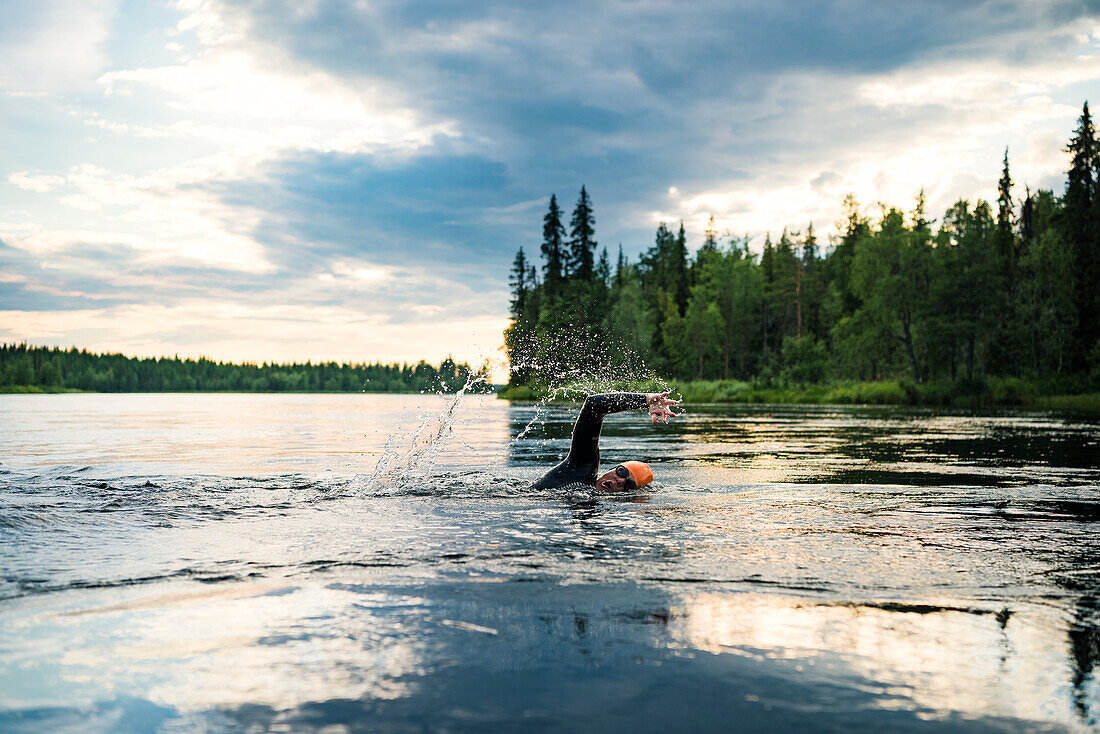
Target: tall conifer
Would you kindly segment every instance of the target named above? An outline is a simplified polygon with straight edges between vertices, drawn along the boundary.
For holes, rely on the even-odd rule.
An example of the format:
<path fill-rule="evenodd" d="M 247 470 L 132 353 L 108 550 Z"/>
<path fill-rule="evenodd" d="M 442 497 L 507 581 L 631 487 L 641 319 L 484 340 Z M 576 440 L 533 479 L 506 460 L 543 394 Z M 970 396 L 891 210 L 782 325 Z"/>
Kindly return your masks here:
<path fill-rule="evenodd" d="M 561 211 L 556 200 L 556 195 L 552 194 L 547 213 L 544 217 L 542 252 L 544 259 L 544 281 L 547 294 L 552 297 L 560 294 L 563 280 L 564 260 L 566 256 L 564 249 L 565 230 L 561 218 Z"/>
<path fill-rule="evenodd" d="M 582 281 L 591 281 L 594 276 L 594 254 L 596 246 L 595 233 L 595 221 L 591 202 L 583 184 L 571 219 L 569 247 L 568 273 L 572 278 Z"/>
<path fill-rule="evenodd" d="M 1100 278 L 1100 144 L 1086 101 L 1073 137 L 1065 149 L 1071 156 L 1063 205 L 1066 238 L 1074 251 L 1078 287 L 1076 297 L 1078 316 L 1078 335 L 1083 357 L 1100 339 L 1100 289 L 1096 286 Z"/>

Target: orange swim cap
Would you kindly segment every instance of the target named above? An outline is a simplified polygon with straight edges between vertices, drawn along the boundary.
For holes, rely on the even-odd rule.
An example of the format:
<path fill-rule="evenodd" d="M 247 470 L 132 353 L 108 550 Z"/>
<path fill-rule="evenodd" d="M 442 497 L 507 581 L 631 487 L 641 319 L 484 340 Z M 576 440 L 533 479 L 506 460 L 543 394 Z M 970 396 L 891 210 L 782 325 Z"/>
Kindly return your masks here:
<path fill-rule="evenodd" d="M 642 487 L 653 481 L 653 473 L 649 465 L 638 461 L 627 461 L 622 464 L 629 471 L 638 487 Z"/>

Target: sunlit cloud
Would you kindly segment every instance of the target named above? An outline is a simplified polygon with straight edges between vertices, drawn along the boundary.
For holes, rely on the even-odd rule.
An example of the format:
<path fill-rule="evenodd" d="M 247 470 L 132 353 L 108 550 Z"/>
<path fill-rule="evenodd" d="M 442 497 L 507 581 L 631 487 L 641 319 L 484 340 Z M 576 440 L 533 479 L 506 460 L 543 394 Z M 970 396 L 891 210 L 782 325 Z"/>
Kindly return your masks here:
<path fill-rule="evenodd" d="M 760 234 L 787 226 L 802 230 L 812 220 L 820 233 L 839 219 L 841 201 L 850 192 L 872 212 L 879 202 L 911 209 L 919 190 L 925 190 L 928 212 L 935 217 L 959 198 L 994 197 L 1004 148 L 1008 146 L 1016 183 L 1030 182 L 1033 189 L 1060 178 L 1065 168 L 1064 135 L 1080 112 L 1080 105 L 1058 102 L 1049 94 L 1088 80 L 1100 80 L 1100 58 L 1094 60 L 1041 64 L 1023 69 L 997 62 L 939 63 L 866 78 L 803 75 L 775 84 L 787 96 L 799 96 L 809 101 L 804 115 L 821 116 L 811 137 L 818 143 L 809 157 L 804 143 L 785 150 L 777 143 L 766 147 L 775 167 L 753 178 L 720 184 L 718 188 L 700 191 L 671 188 L 665 206 L 648 214 L 651 222 L 684 219 L 695 233 L 703 230 L 712 214 L 719 229 Z M 810 129 L 810 121 L 797 115 L 779 135 L 797 135 L 797 128 Z M 851 127 L 852 114 L 860 114 L 866 124 Z M 900 130 L 904 130 L 904 144 L 898 144 Z"/>

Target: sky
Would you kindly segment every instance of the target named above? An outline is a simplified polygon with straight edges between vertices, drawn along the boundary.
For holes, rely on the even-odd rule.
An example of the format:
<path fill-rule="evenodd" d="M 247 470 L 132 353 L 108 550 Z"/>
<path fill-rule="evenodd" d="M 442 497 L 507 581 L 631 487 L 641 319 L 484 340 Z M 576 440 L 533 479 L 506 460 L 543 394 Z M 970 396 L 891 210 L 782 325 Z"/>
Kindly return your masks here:
<path fill-rule="evenodd" d="M 0 6 L 0 339 L 148 356 L 173 355 L 240 361 L 417 361 L 503 359 L 501 334 L 508 316 L 508 272 L 518 247 L 536 256 L 550 194 L 570 213 L 583 184 L 593 200 L 599 244 L 634 259 L 651 245 L 658 222 L 684 223 L 691 248 L 698 247 L 710 216 L 720 232 L 750 236 L 758 249 L 765 233 L 813 225 L 822 239 L 834 232 L 845 194 L 853 193 L 872 217 L 883 203 L 909 210 L 923 187 L 932 217 L 960 198 L 994 198 L 1006 146 L 1018 198 L 1026 185 L 1063 192 L 1067 142 L 1086 99 L 1100 104 L 1100 0 L 916 0 L 897 2 L 841 0 L 629 0 L 544 3 L 340 0 L 45 0 Z"/>

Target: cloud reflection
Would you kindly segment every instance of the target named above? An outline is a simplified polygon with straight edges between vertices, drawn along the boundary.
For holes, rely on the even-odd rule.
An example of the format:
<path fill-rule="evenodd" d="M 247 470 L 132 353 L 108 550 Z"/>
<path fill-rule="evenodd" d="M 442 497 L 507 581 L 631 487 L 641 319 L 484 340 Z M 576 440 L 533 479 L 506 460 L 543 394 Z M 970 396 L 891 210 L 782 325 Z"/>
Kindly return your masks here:
<path fill-rule="evenodd" d="M 992 609 L 924 606 L 911 608 L 824 604 L 810 600 L 775 595 L 700 593 L 685 595 L 671 606 L 670 636 L 678 645 L 717 654 L 735 654 L 763 660 L 778 659 L 798 661 L 809 679 L 858 679 L 875 681 L 896 696 L 896 707 L 916 710 L 923 708 L 946 715 L 954 711 L 973 717 L 992 716 L 1056 722 L 1068 726 L 1075 725 L 1069 687 L 1073 674 L 1068 660 L 1064 627 L 1050 611 L 1030 608 L 1007 615 Z"/>
<path fill-rule="evenodd" d="M 248 705 L 266 705 L 278 710 L 331 699 L 390 699 L 410 695 L 415 688 L 409 677 L 422 669 L 426 637 L 407 633 L 420 615 L 421 598 L 378 592 L 366 594 L 320 585 L 236 584 L 229 588 L 167 595 L 80 613 L 85 645 L 62 656 L 63 678 L 78 685 L 90 701 L 120 694 L 137 695 L 181 713 Z M 103 634 L 98 645 L 88 644 L 97 629 Z M 149 686 L 125 691 L 139 680 Z"/>

